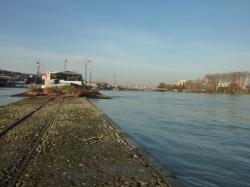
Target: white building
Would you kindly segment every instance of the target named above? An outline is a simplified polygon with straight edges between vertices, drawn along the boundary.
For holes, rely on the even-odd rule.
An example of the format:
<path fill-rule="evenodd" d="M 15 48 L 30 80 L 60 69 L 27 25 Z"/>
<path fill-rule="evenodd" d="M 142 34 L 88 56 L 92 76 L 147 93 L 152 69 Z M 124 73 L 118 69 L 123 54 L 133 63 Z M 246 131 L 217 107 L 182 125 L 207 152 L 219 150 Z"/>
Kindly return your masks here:
<path fill-rule="evenodd" d="M 70 71 L 56 72 L 51 72 L 49 71 L 42 74 L 42 80 L 44 81 L 44 85 L 43 83 L 42 88 L 51 87 L 55 87 L 69 85 L 82 85 L 83 83 L 82 79 L 82 75 L 75 72 Z"/>
<path fill-rule="evenodd" d="M 230 86 L 230 83 L 226 82 L 219 81 L 221 82 L 218 83 L 218 87 L 225 88 Z"/>
<path fill-rule="evenodd" d="M 176 86 L 182 86 L 188 81 L 184 80 L 179 80 L 176 82 Z"/>

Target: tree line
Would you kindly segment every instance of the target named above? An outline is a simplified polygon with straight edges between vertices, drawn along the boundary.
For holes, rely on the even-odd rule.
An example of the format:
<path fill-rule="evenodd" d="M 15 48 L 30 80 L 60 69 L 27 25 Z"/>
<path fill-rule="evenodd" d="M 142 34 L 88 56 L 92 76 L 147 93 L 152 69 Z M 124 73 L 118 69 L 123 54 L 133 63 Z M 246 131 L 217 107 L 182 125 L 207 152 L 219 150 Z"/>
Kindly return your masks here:
<path fill-rule="evenodd" d="M 197 92 L 218 93 L 229 93 L 233 94 L 242 93 L 250 93 L 250 72 L 246 71 L 245 71 L 237 72 L 221 73 L 209 74 L 205 75 L 203 79 L 193 80 L 186 81 L 184 84 L 180 85 L 169 84 L 161 83 L 159 84 L 158 88 L 162 89 L 166 89 L 170 91 L 189 92 Z"/>
<path fill-rule="evenodd" d="M 242 88 L 243 90 L 245 86 L 245 83 L 249 83 L 250 76 L 250 72 L 246 71 L 242 72 L 235 72 L 223 73 L 211 74 L 207 74 L 204 78 L 207 84 L 207 90 L 210 92 L 217 92 L 234 93 L 241 92 Z"/>

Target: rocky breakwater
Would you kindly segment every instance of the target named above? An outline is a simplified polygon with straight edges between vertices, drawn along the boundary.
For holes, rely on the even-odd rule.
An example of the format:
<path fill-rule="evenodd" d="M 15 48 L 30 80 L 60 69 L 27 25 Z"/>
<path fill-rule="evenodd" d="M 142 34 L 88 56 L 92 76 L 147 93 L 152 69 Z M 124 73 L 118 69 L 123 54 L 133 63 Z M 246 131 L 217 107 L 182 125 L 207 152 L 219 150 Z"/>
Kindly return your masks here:
<path fill-rule="evenodd" d="M 39 111 L 31 116 L 33 119 L 29 118 L 16 127 L 14 131 L 2 137 L 0 143 L 0 150 L 6 154 L 0 154 L 0 179 L 2 185 L 29 186 L 178 186 L 177 182 L 173 176 L 169 176 L 169 178 L 163 177 L 159 171 L 144 160 L 132 146 L 128 144 L 122 135 L 106 120 L 102 116 L 101 112 L 94 107 L 86 98 L 61 97 L 57 97 Z M 49 126 L 43 125 L 47 123 L 47 118 L 50 121 Z M 53 116 L 52 121 L 49 116 Z"/>

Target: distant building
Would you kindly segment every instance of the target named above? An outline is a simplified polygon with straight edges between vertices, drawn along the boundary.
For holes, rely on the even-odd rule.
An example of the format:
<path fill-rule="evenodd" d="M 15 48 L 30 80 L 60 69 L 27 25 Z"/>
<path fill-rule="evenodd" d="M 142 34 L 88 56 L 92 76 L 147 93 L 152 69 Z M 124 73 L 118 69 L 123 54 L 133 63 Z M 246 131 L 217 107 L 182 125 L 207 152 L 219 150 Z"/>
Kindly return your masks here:
<path fill-rule="evenodd" d="M 56 72 L 51 72 L 49 71 L 42 74 L 42 79 L 44 83 L 45 84 L 41 86 L 44 88 L 49 87 L 55 87 L 69 85 L 73 85 L 71 84 L 78 85 L 82 85 L 83 81 L 82 79 L 82 75 L 75 72 L 70 71 Z"/>
<path fill-rule="evenodd" d="M 184 80 L 179 80 L 176 82 L 176 86 L 182 86 L 188 81 Z"/>
<path fill-rule="evenodd" d="M 223 82 L 221 80 L 218 84 L 218 87 L 225 88 L 229 87 L 230 85 L 231 84 L 227 82 Z"/>

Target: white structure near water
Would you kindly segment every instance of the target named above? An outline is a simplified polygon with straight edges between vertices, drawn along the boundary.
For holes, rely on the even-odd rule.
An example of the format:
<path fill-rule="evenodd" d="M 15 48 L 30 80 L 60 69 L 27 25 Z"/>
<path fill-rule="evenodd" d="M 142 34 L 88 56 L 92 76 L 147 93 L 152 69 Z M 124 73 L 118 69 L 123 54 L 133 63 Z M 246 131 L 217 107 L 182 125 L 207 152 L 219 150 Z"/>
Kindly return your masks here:
<path fill-rule="evenodd" d="M 42 74 L 42 79 L 44 83 L 42 86 L 42 88 L 51 87 L 56 87 L 70 85 L 83 85 L 82 75 L 76 72 L 70 71 L 56 72 L 52 72 L 48 71 Z"/>
<path fill-rule="evenodd" d="M 182 86 L 188 81 L 184 80 L 179 80 L 176 82 L 176 86 Z"/>

